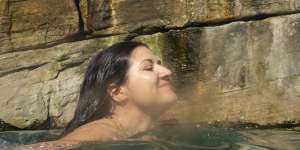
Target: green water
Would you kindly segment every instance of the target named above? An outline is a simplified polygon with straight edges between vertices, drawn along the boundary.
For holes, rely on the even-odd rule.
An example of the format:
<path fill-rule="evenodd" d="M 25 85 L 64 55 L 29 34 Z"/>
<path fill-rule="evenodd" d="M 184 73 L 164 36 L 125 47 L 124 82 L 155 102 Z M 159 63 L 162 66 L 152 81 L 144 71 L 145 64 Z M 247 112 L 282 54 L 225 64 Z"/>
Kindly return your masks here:
<path fill-rule="evenodd" d="M 80 150 L 153 150 L 285 150 L 283 149 L 292 150 L 300 150 L 300 130 L 296 128 L 288 129 L 241 129 L 237 130 L 217 128 L 200 128 L 191 125 L 189 126 L 166 126 L 140 134 L 122 141 L 103 143 L 84 143 L 73 149 Z M 48 139 L 54 139 L 59 136 L 60 131 L 40 131 L 4 132 L 0 133 L 0 148 L 33 143 Z M 144 136 L 156 137 L 156 140 L 150 141 L 140 140 Z"/>

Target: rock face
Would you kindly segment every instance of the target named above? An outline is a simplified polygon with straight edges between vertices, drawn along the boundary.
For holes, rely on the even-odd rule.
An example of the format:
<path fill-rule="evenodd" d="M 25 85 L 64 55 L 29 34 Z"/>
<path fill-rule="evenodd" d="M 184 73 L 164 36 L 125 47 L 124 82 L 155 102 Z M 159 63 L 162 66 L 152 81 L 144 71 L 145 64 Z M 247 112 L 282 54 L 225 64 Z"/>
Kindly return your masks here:
<path fill-rule="evenodd" d="M 79 28 L 79 17 L 77 9 L 74 1 L 68 0 L 50 0 L 52 1 L 44 0 L 1 0 L 0 5 L 0 19 L 1 17 L 0 26 L 0 53 L 4 53 L 26 49 L 33 48 L 39 46 L 57 42 L 61 40 L 78 32 Z"/>
<path fill-rule="evenodd" d="M 49 126 L 60 127 L 64 125 L 72 118 L 79 91 L 80 83 L 82 79 L 86 65 L 86 64 L 93 54 L 105 47 L 123 38 L 120 36 L 116 37 L 112 37 L 90 40 L 85 40 L 73 43 L 66 43 L 44 49 L 39 49 L 31 50 L 15 53 L 9 53 L 1 55 L 1 65 L 4 70 L 0 79 L 1 98 L 1 112 L 0 117 L 4 122 L 9 123 L 19 128 L 25 128 L 44 123 L 52 123 L 46 125 Z"/>
<path fill-rule="evenodd" d="M 78 97 L 79 89 L 87 64 L 92 56 L 106 47 L 118 41 L 131 40 L 143 41 L 148 44 L 163 61 L 174 73 L 174 78 L 180 98 L 179 103 L 164 116 L 167 118 L 174 117 L 184 121 L 212 122 L 216 121 L 245 122 L 264 124 L 275 124 L 285 122 L 298 122 L 300 118 L 300 51 L 299 47 L 300 17 L 300 2 L 296 0 L 263 0 L 259 1 L 247 0 L 154 0 L 150 1 L 130 0 L 121 0 L 117 1 L 107 0 L 59 0 L 1 0 L 0 5 L 0 121 L 0 130 L 11 126 L 19 128 L 51 128 L 62 127 L 72 118 Z"/>
<path fill-rule="evenodd" d="M 192 86 L 195 93 L 200 95 L 191 97 L 193 105 L 198 104 L 193 113 L 199 114 L 199 121 L 211 121 L 215 120 L 224 121 L 237 121 L 258 122 L 262 124 L 273 123 L 283 121 L 287 118 L 295 120 L 300 117 L 300 111 L 296 108 L 300 108 L 300 103 L 299 99 L 300 93 L 299 88 L 300 60 L 299 37 L 299 14 L 285 16 L 272 18 L 259 21 L 239 22 L 235 22 L 215 27 L 193 27 L 180 30 L 171 30 L 167 32 L 141 36 L 136 37 L 136 40 L 145 42 L 150 44 L 152 48 L 161 52 L 168 65 L 175 73 L 176 77 L 175 79 L 179 85 L 185 87 L 189 90 Z M 173 112 L 177 115 L 179 115 L 187 110 L 177 111 L 180 107 Z M 188 114 L 187 118 L 192 115 Z"/>
<path fill-rule="evenodd" d="M 299 2 L 296 0 L 263 0 L 259 1 L 247 0 L 171 0 L 160 0 L 146 1 L 134 0 L 130 1 L 124 0 L 115 1 L 109 0 L 105 0 L 101 1 L 97 0 L 86 0 L 81 2 L 88 5 L 83 5 L 82 10 L 86 15 L 83 17 L 86 22 L 87 30 L 92 31 L 94 35 L 106 35 L 133 32 L 140 34 L 141 33 L 157 32 L 162 29 L 166 29 L 193 25 L 205 25 L 211 23 L 220 23 L 228 21 L 232 21 L 242 19 L 247 19 L 251 17 L 261 17 L 280 14 L 291 13 L 299 10 Z"/>

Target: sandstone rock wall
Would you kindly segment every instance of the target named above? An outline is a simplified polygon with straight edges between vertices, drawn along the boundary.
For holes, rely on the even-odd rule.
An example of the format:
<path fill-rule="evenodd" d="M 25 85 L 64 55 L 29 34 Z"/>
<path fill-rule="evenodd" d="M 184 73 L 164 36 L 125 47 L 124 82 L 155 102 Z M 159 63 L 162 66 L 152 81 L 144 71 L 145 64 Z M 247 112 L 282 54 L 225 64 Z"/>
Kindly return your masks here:
<path fill-rule="evenodd" d="M 300 17 L 300 0 L 294 0 L 184 0 L 74 0 L 0 0 L 0 129 L 10 129 L 7 127 L 28 128 L 51 128 L 62 127 L 72 118 L 78 97 L 79 89 L 87 63 L 94 54 L 117 41 L 132 40 L 142 41 L 148 44 L 163 60 L 166 65 L 172 69 L 180 100 L 178 104 L 166 114 L 165 118 L 175 117 L 182 121 L 212 122 L 216 121 L 247 122 L 262 124 L 273 124 L 285 122 L 292 122 L 297 123 L 300 119 L 300 51 L 299 47 Z"/>

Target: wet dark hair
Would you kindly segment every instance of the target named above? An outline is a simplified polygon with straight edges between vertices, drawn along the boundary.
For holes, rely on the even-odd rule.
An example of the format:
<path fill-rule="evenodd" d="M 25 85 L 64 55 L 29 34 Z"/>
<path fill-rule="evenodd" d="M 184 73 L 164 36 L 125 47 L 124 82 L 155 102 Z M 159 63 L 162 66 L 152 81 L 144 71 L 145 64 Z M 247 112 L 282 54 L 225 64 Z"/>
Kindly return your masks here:
<path fill-rule="evenodd" d="M 149 48 L 147 45 L 141 42 L 133 41 L 123 41 L 114 44 L 107 48 L 101 51 L 95 56 L 92 59 L 89 63 L 86 71 L 84 77 L 80 90 L 80 94 L 79 98 L 73 119 L 68 123 L 63 132 L 62 135 L 63 136 L 72 131 L 76 128 L 84 124 L 107 116 L 111 115 L 112 102 L 111 98 L 107 92 L 108 85 L 112 83 L 118 86 L 122 85 L 127 79 L 127 71 L 129 67 L 129 59 L 130 55 L 135 48 L 139 46 L 144 46 Z"/>

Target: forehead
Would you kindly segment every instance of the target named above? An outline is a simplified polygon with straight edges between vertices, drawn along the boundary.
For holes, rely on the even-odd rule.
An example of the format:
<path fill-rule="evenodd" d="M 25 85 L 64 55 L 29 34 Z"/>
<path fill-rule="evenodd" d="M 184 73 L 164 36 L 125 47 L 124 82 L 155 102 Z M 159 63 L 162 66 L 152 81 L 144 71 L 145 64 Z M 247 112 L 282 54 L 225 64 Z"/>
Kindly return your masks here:
<path fill-rule="evenodd" d="M 152 50 L 146 47 L 143 46 L 139 46 L 135 48 L 131 55 L 130 59 L 134 61 L 141 61 L 145 59 L 150 59 L 159 60 L 160 58 L 156 55 L 154 54 Z"/>

